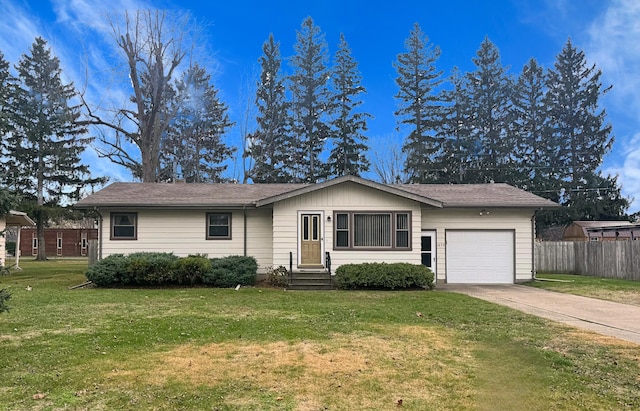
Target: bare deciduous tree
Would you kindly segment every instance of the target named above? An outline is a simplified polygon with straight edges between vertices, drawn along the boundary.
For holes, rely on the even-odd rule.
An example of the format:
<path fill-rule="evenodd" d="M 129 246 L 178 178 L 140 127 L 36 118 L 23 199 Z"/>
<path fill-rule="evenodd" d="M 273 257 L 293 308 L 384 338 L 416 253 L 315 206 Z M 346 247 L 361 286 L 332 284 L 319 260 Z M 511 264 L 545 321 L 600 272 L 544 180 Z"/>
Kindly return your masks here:
<path fill-rule="evenodd" d="M 187 37 L 191 23 L 190 15 L 156 10 L 138 10 L 133 13 L 125 12 L 123 21 L 119 22 L 115 16 L 110 19 L 111 29 L 118 48 L 126 60 L 126 65 L 131 84 L 131 104 L 115 108 L 112 118 L 108 119 L 85 103 L 92 124 L 106 127 L 115 133 L 114 138 L 104 133 L 100 140 L 104 147 L 98 150 L 100 155 L 131 170 L 133 174 L 144 182 L 155 182 L 159 173 L 159 156 L 162 137 L 179 108 L 183 90 L 176 83 L 177 72 L 194 42 Z M 140 150 L 140 156 L 131 153 L 131 143 Z"/>

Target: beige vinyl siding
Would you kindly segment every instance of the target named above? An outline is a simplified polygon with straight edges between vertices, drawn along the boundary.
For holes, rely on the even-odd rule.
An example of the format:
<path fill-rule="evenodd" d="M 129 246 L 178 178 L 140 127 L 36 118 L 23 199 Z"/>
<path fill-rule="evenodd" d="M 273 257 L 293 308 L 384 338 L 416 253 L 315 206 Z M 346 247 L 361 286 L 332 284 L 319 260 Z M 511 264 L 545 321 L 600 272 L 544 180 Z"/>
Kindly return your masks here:
<path fill-rule="evenodd" d="M 110 240 L 110 212 L 103 213 L 103 225 L 101 234 L 102 244 L 102 258 L 117 253 L 128 254 L 134 252 L 170 252 L 182 257 L 192 254 L 207 254 L 209 258 L 222 257 L 232 255 L 244 255 L 244 223 L 243 210 L 125 210 L 117 212 L 137 212 L 137 240 Z M 255 257 L 261 270 L 271 265 L 271 217 L 270 210 L 246 210 L 248 235 L 247 246 L 247 255 Z M 231 239 L 206 240 L 206 216 L 208 212 L 228 212 L 232 214 L 231 225 Z"/>
<path fill-rule="evenodd" d="M 0 218 L 0 267 L 4 267 L 5 266 L 6 254 L 6 240 L 5 236 L 7 234 L 2 232 L 6 229 L 6 222 L 5 218 Z"/>
<path fill-rule="evenodd" d="M 490 209 L 488 215 L 480 215 L 481 208 L 477 209 L 423 209 L 422 216 L 422 230 L 436 230 L 436 239 L 437 279 L 443 282 L 446 278 L 446 253 L 445 230 L 515 230 L 515 269 L 516 281 L 524 281 L 532 279 L 532 230 L 531 219 L 533 215 L 533 210 L 513 209 Z"/>
<path fill-rule="evenodd" d="M 323 252 L 330 251 L 332 261 L 332 272 L 342 264 L 369 262 L 407 262 L 420 264 L 421 211 L 419 203 L 414 201 L 353 183 L 348 182 L 281 201 L 275 204 L 273 210 L 273 258 L 274 266 L 282 265 L 289 268 L 289 252 L 293 252 L 293 265 L 296 269 L 298 261 L 298 225 L 299 213 L 311 213 L 316 212 L 321 214 L 321 235 L 323 239 Z M 407 251 L 367 251 L 333 250 L 334 211 L 407 211 L 412 213 L 412 249 Z M 326 221 L 329 215 L 333 221 Z"/>
<path fill-rule="evenodd" d="M 268 209 L 247 210 L 247 255 L 255 257 L 258 263 L 259 268 L 258 272 L 262 274 L 266 272 L 266 270 L 272 266 L 272 246 L 273 242 L 272 229 L 272 208 L 266 208 Z M 240 234 L 234 230 L 234 232 Z"/>

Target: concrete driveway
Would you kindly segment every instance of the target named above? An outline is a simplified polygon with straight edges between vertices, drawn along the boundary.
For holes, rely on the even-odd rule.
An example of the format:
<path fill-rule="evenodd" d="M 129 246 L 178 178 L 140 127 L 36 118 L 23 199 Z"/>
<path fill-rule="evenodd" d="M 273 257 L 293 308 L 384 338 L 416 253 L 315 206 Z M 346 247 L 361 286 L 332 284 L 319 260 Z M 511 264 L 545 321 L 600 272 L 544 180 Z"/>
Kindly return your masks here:
<path fill-rule="evenodd" d="M 436 286 L 438 290 L 460 293 L 516 309 L 524 312 L 579 328 L 585 329 L 635 343 L 640 345 L 640 307 L 585 297 L 566 294 L 519 285 L 469 285 L 448 284 Z"/>

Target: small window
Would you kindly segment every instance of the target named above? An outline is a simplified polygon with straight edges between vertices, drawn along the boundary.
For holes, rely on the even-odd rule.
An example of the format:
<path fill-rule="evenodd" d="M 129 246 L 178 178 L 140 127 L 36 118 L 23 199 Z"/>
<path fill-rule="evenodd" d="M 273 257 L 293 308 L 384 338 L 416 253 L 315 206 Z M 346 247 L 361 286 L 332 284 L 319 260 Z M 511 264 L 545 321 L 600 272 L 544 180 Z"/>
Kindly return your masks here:
<path fill-rule="evenodd" d="M 347 248 L 350 246 L 349 237 L 349 214 L 343 213 L 338 213 L 335 218 L 336 220 L 336 247 L 343 248 Z"/>
<path fill-rule="evenodd" d="M 408 214 L 404 213 L 397 213 L 396 216 L 396 245 L 395 243 L 396 248 L 408 248 L 410 236 L 409 235 L 409 218 Z"/>
<path fill-rule="evenodd" d="M 207 216 L 207 239 L 231 239 L 231 225 L 232 217 L 231 213 L 208 213 Z"/>
<path fill-rule="evenodd" d="M 111 240 L 137 240 L 137 213 L 111 213 Z"/>

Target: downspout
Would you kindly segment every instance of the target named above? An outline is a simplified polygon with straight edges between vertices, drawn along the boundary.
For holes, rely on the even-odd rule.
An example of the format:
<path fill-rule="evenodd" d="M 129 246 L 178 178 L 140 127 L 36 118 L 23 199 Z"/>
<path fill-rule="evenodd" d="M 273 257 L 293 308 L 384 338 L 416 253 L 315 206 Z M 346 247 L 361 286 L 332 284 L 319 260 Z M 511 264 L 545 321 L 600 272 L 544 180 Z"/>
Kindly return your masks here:
<path fill-rule="evenodd" d="M 103 226 L 103 217 L 101 213 L 99 211 L 97 207 L 94 207 L 94 211 L 98 216 L 98 257 L 97 255 L 98 261 L 102 259 L 103 244 L 102 240 Z"/>
<path fill-rule="evenodd" d="M 243 248 L 244 254 L 243 254 L 246 258 L 247 254 L 247 222 L 246 205 L 243 205 L 243 224 L 244 234 L 243 243 L 244 241 Z"/>

